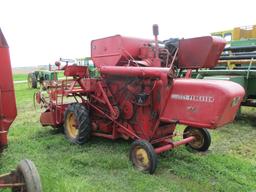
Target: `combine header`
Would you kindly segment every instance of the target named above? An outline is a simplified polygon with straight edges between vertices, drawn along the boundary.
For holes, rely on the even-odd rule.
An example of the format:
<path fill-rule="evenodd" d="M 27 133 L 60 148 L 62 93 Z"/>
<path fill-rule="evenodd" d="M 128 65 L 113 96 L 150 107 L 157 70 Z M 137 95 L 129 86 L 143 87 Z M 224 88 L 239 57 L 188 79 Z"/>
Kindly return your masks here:
<path fill-rule="evenodd" d="M 130 159 L 135 167 L 144 172 L 154 173 L 157 165 L 157 154 L 167 151 L 184 144 L 198 151 L 205 151 L 209 148 L 211 141 L 210 135 L 207 129 L 214 129 L 229 123 L 233 120 L 244 95 L 244 89 L 236 83 L 224 81 L 211 81 L 176 77 L 176 69 L 194 69 L 214 67 L 225 45 L 225 41 L 212 37 L 202 37 L 190 39 L 184 39 L 174 43 L 170 40 L 163 42 L 158 42 L 158 28 L 155 24 L 153 28 L 155 40 L 132 38 L 118 35 L 91 41 L 91 57 L 101 76 L 94 78 L 90 77 L 87 66 L 68 66 L 64 71 L 65 76 L 73 78 L 57 82 L 47 90 L 48 95 L 40 91 L 36 95 L 37 102 L 42 104 L 45 110 L 41 115 L 40 121 L 43 126 L 51 126 L 57 128 L 63 127 L 67 138 L 71 143 L 82 144 L 92 136 L 96 136 L 114 140 L 118 138 L 130 139 L 134 140 L 130 150 Z M 174 137 L 178 135 L 175 130 L 177 124 L 187 125 L 180 141 L 173 141 Z"/>

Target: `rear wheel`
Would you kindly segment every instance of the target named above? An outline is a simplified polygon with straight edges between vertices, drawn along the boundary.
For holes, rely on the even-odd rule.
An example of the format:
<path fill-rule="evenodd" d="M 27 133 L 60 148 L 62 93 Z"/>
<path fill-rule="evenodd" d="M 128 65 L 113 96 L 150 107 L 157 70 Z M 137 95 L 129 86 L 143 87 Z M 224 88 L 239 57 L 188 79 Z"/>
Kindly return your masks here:
<path fill-rule="evenodd" d="M 157 166 L 157 156 L 152 145 L 147 141 L 143 140 L 137 140 L 132 143 L 130 151 L 130 159 L 132 162 L 134 167 L 140 171 L 147 173 L 153 174 L 154 173 Z"/>
<path fill-rule="evenodd" d="M 89 114 L 89 110 L 83 105 L 79 103 L 77 103 L 69 105 L 64 114 L 64 121 L 65 119 L 64 126 L 64 132 L 66 136 L 66 137 L 71 143 L 78 144 L 82 144 L 89 140 L 91 135 L 91 130 Z"/>
<path fill-rule="evenodd" d="M 194 138 L 196 139 L 186 145 L 194 150 L 201 151 L 207 151 L 211 143 L 211 138 L 210 134 L 207 129 L 203 128 L 199 128 L 189 127 L 190 126 L 186 127 L 184 131 L 183 136 L 184 139 L 188 137 L 192 136 L 196 137 Z"/>
<path fill-rule="evenodd" d="M 28 88 L 35 88 L 33 89 L 37 88 L 37 81 L 36 77 L 34 73 L 29 73 L 27 78 Z"/>
<path fill-rule="evenodd" d="M 36 168 L 33 162 L 29 160 L 22 160 L 18 165 L 16 170 L 19 184 L 20 183 L 25 183 L 25 185 L 24 186 L 16 187 L 12 188 L 12 191 L 15 192 L 42 192 L 42 188 L 41 184 L 40 177 Z"/>

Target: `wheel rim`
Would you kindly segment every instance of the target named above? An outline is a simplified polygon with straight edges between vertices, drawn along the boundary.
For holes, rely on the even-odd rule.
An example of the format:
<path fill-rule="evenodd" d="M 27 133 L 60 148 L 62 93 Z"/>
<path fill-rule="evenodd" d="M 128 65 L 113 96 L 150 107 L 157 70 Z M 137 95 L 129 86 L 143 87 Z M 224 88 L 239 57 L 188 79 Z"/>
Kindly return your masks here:
<path fill-rule="evenodd" d="M 189 131 L 188 136 L 193 136 L 196 138 L 191 142 L 189 144 L 192 148 L 197 149 L 201 148 L 204 144 L 204 137 L 201 131 L 196 129 L 193 129 Z"/>
<path fill-rule="evenodd" d="M 78 132 L 76 121 L 76 118 L 74 113 L 72 112 L 70 112 L 67 116 L 66 125 L 68 133 L 71 136 L 69 137 L 75 138 L 77 136 Z"/>
<path fill-rule="evenodd" d="M 143 148 L 139 146 L 138 146 L 134 148 L 134 150 L 132 158 L 134 165 L 140 170 L 146 170 L 150 165 L 150 161 L 147 151 Z"/>

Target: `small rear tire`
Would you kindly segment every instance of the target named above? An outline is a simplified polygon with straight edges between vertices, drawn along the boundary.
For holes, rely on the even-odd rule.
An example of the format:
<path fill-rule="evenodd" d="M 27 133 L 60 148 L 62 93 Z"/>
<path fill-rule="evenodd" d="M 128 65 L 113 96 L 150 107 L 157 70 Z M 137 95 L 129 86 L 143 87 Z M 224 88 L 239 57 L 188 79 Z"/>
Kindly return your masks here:
<path fill-rule="evenodd" d="M 184 131 L 183 136 L 184 139 L 188 137 L 193 136 L 195 137 L 195 140 L 185 145 L 192 149 L 198 151 L 207 151 L 211 143 L 211 138 L 210 134 L 207 129 L 203 128 L 198 128 L 187 126 Z"/>
<path fill-rule="evenodd" d="M 155 172 L 157 165 L 157 156 L 152 145 L 147 141 L 145 140 L 137 140 L 133 142 L 131 146 L 129 157 L 132 162 L 133 166 L 140 171 L 144 172 L 145 173 L 153 174 Z"/>
<path fill-rule="evenodd" d="M 42 192 L 42 188 L 41 184 L 40 177 L 36 168 L 33 162 L 30 160 L 25 159 L 20 162 L 17 167 L 16 172 L 18 179 L 18 181 L 16 182 L 25 183 L 25 185 L 24 186 L 16 187 L 12 188 L 12 191 L 15 192 Z"/>

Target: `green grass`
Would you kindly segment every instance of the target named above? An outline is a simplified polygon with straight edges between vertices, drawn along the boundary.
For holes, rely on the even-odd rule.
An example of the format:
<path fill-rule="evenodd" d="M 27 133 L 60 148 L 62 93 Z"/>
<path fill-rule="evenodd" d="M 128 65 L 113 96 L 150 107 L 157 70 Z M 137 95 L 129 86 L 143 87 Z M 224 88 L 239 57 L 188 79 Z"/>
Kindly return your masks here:
<path fill-rule="evenodd" d="M 18 110 L 18 116 L 9 132 L 9 146 L 1 156 L 0 163 L 0 172 L 4 173 L 16 167 L 16 164 L 22 159 L 27 158 L 33 160 L 37 167 L 41 177 L 43 187 L 45 192 L 77 192 L 126 191 L 130 192 L 143 191 L 154 191 L 158 192 L 171 191 L 203 191 L 247 191 L 256 191 L 256 120 L 256 109 L 244 108 L 244 112 L 241 120 L 233 123 L 218 130 L 211 131 L 212 139 L 212 144 L 209 151 L 205 153 L 197 153 L 188 151 L 184 145 L 174 150 L 160 155 L 158 167 L 154 175 L 147 175 L 134 170 L 129 161 L 128 154 L 131 142 L 121 140 L 113 141 L 97 138 L 92 138 L 90 142 L 82 146 L 73 145 L 66 141 L 63 135 L 56 132 L 49 127 L 41 127 L 39 120 L 40 112 L 33 109 L 32 97 L 35 90 L 28 90 L 26 84 L 15 84 Z M 182 126 L 177 129 L 182 131 Z"/>
<path fill-rule="evenodd" d="M 13 80 L 16 81 L 20 81 L 27 80 L 27 74 L 13 74 Z"/>

